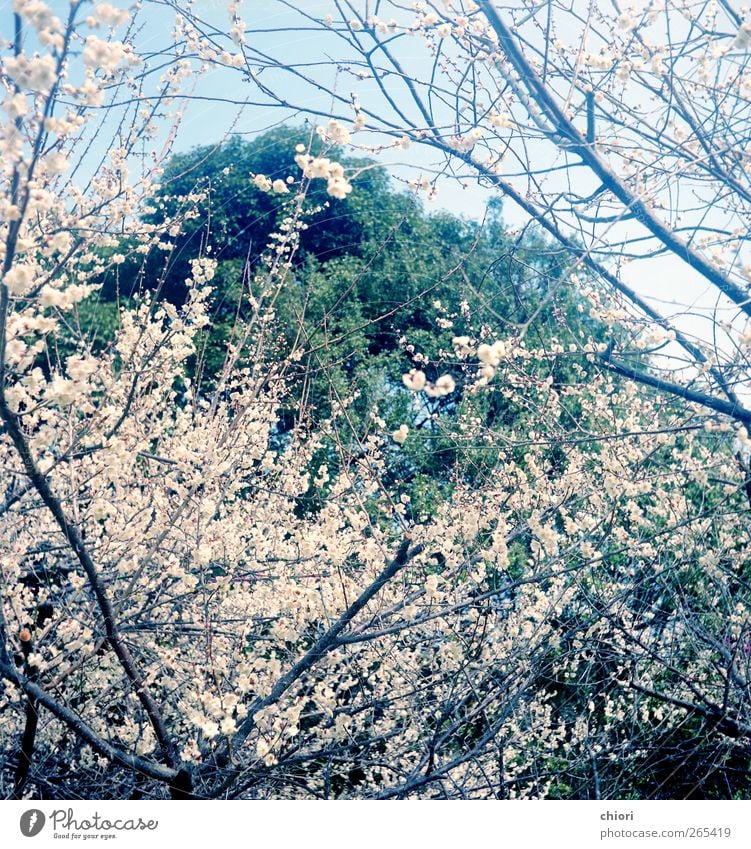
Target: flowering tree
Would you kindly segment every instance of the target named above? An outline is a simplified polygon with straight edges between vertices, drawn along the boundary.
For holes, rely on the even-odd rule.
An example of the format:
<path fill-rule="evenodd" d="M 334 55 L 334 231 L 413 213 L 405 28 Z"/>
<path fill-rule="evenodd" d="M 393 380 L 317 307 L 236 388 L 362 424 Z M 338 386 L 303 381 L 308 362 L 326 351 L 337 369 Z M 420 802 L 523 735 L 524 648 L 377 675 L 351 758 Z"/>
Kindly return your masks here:
<path fill-rule="evenodd" d="M 332 205 L 356 190 L 356 181 L 329 151 L 298 150 L 295 173 L 247 177 L 281 204 L 280 225 L 245 287 L 246 308 L 227 342 L 223 366 L 210 389 L 191 379 L 189 361 L 208 325 L 216 264 L 208 247 L 193 262 L 181 306 L 149 297 L 121 308 L 112 345 L 95 347 L 79 321 L 79 309 L 108 264 L 121 265 L 123 244 L 136 256 L 165 252 L 198 208 L 200 195 L 188 193 L 158 226 L 147 222 L 175 127 L 167 119 L 195 55 L 234 68 L 247 65 L 240 19 L 232 31 L 236 49 L 201 40 L 180 16 L 166 74 L 164 56 L 140 49 L 136 22 L 108 4 L 72 7 L 65 23 L 38 0 L 17 0 L 14 37 L 3 60 L 2 280 L 0 284 L 0 461 L 4 493 L 0 508 L 0 658 L 4 795 L 245 798 L 418 797 L 474 798 L 729 795 L 746 791 L 749 748 L 748 493 L 738 481 L 731 416 L 687 393 L 645 391 L 594 366 L 608 345 L 572 332 L 562 315 L 558 336 L 538 342 L 532 330 L 495 328 L 466 311 L 437 326 L 445 341 L 428 380 L 425 359 L 413 346 L 400 389 L 426 423 L 386 425 L 376 401 L 365 423 L 349 416 L 354 397 L 332 391 L 331 413 L 323 421 L 300 415 L 293 429 L 279 427 L 279 411 L 300 379 L 303 360 L 316 368 L 316 348 L 302 329 L 291 345 L 281 344 L 274 310 L 285 287 L 295 285 L 294 260 L 308 217 L 310 184 L 324 184 Z M 455 399 L 453 485 L 433 511 L 421 511 L 388 471 L 402 451 L 429 451 L 449 415 L 438 399 Z M 584 303 L 617 327 L 620 296 L 597 280 L 581 281 Z M 469 403 L 494 394 L 521 413 L 507 428 L 489 427 Z M 350 131 L 336 120 L 320 129 L 325 145 L 348 142 Z M 468 475 L 476 451 L 499 458 L 484 476 Z M 573 263 L 592 256 L 572 241 Z M 322 444 L 337 462 L 318 460 Z"/>

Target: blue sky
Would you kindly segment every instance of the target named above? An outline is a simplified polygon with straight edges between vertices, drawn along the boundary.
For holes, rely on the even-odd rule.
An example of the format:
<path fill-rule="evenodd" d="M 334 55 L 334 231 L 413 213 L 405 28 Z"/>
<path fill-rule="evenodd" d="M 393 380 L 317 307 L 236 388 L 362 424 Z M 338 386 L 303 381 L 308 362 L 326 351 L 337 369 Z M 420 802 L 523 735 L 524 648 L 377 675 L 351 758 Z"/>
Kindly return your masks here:
<path fill-rule="evenodd" d="M 257 100 L 256 87 L 235 70 L 211 70 L 197 81 L 195 94 L 200 98 L 188 104 L 176 139 L 175 150 L 183 151 L 195 146 L 216 143 L 233 131 L 251 137 L 283 121 L 302 122 L 304 116 L 271 106 L 248 106 L 241 108 L 230 101 Z M 287 54 L 296 62 L 319 63 L 314 73 L 332 75 L 327 56 L 336 50 L 336 44 L 318 30 L 305 30 L 301 11 L 322 14 L 335 9 L 332 0 L 301 0 L 292 8 L 277 0 L 253 1 L 243 4 L 242 10 L 249 32 L 247 39 L 251 46 L 282 58 Z M 629 283 L 668 313 L 685 311 L 686 305 L 693 304 L 702 311 L 714 308 L 714 301 L 708 299 L 705 285 L 689 267 L 672 257 L 637 262 L 623 273 Z M 473 180 L 441 179 L 435 207 L 449 209 L 452 213 L 480 218 L 494 194 Z M 164 4 L 147 0 L 139 16 L 142 26 L 138 38 L 139 49 L 156 50 L 169 43 L 174 11 Z M 431 173 L 443 163 L 436 160 L 436 152 L 414 144 L 409 151 L 389 151 L 381 157 L 396 175 L 404 177 Z M 327 97 L 287 75 L 284 84 L 289 99 L 313 110 L 327 111 L 329 105 Z M 226 3 L 221 0 L 197 0 L 193 10 L 221 30 L 228 30 Z M 504 218 L 510 226 L 520 226 L 526 219 L 508 202 L 504 207 Z M 0 30 L 7 36 L 12 18 L 9 3 L 3 3 Z M 708 331 L 702 320 L 683 319 L 697 335 L 705 335 Z M 374 81 L 357 83 L 360 96 L 365 98 Z M 53 0 L 52 5 L 62 17 L 68 4 Z M 373 144 L 374 137 L 359 133 L 355 140 Z M 411 59 L 425 62 L 425 75 L 429 73 L 429 58 L 419 59 L 419 50 Z M 680 304 L 670 304 L 680 291 Z"/>

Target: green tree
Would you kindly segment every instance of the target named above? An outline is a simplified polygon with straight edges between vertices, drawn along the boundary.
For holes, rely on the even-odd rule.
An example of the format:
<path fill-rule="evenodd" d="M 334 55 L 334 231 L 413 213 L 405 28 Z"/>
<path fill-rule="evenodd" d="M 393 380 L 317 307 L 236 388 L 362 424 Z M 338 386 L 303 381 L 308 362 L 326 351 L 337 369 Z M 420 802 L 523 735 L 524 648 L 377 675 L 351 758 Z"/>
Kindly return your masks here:
<path fill-rule="evenodd" d="M 410 485 L 415 509 L 430 509 L 434 499 L 457 474 L 457 460 L 462 457 L 460 477 L 477 478 L 494 472 L 499 454 L 485 446 L 468 450 L 460 435 L 465 421 L 479 418 L 489 429 L 519 428 L 526 412 L 497 392 L 465 394 L 461 362 L 456 360 L 457 389 L 442 398 L 418 399 L 402 385 L 402 374 L 419 367 L 431 382 L 439 378 L 455 338 L 468 337 L 474 345 L 526 329 L 528 344 L 545 346 L 552 335 L 580 343 L 585 338 L 606 339 L 608 329 L 588 318 L 581 296 L 569 280 L 572 258 L 532 231 L 519 238 L 506 234 L 499 203 L 491 204 L 484 222 L 464 219 L 445 211 L 429 212 L 414 194 L 399 189 L 382 169 L 367 160 L 348 158 L 337 150 L 332 153 L 353 175 L 354 190 L 344 201 L 331 198 L 314 181 L 308 199 L 310 207 L 290 278 L 274 305 L 284 333 L 280 351 L 300 338 L 306 353 L 299 366 L 300 383 L 281 421 L 289 427 L 304 414 L 316 421 L 331 414 L 332 405 L 354 397 L 348 411 L 347 430 L 336 438 L 355 443 L 370 429 L 374 412 L 389 430 L 407 423 L 421 438 L 394 449 L 393 479 Z M 172 157 L 146 218 L 155 228 L 164 227 L 160 247 L 144 256 L 124 245 L 117 248 L 127 259 L 105 271 L 100 298 L 103 310 L 115 298 L 133 298 L 146 291 L 175 304 L 184 301 L 191 262 L 209 248 L 217 264 L 211 325 L 201 337 L 193 374 L 207 392 L 212 391 L 234 328 L 251 310 L 247 296 L 250 279 L 286 211 L 285 196 L 261 191 L 251 178 L 258 173 L 273 179 L 300 178 L 294 149 L 302 143 L 316 155 L 322 149 L 320 139 L 301 128 L 280 127 L 249 142 L 237 137 Z M 581 356 L 556 360 L 550 375 L 556 383 L 566 383 L 574 368 L 592 368 Z M 174 237 L 165 222 L 182 216 L 182 226 Z M 581 411 L 572 411 L 571 427 Z"/>

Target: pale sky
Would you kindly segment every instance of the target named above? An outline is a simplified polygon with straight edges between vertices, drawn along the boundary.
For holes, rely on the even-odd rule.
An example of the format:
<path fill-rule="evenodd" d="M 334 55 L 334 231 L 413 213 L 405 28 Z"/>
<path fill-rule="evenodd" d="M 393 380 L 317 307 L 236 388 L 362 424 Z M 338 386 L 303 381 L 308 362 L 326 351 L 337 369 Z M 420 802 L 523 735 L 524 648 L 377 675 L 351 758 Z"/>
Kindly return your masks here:
<path fill-rule="evenodd" d="M 715 290 L 684 262 L 672 256 L 632 262 L 623 272 L 626 282 L 667 316 L 680 315 L 679 327 L 685 332 L 707 340 L 714 324 L 711 319 L 718 307 Z M 195 145 L 213 143 L 230 130 L 250 135 L 261 132 L 286 118 L 300 123 L 304 116 L 295 116 L 277 108 L 248 107 L 240 111 L 235 107 L 215 102 L 193 103 L 187 111 L 178 139 L 178 150 L 184 150 Z M 287 52 L 297 61 L 321 61 L 327 53 L 327 44 L 319 31 L 299 32 L 291 29 L 300 24 L 301 18 L 281 4 L 271 0 L 265 3 L 249 2 L 242 7 L 245 20 L 251 32 L 247 39 L 252 42 L 252 31 L 257 29 L 265 49 L 279 56 Z M 440 179 L 437 199 L 427 207 L 443 208 L 460 215 L 481 219 L 493 193 L 473 180 Z M 414 144 L 409 151 L 388 151 L 379 158 L 396 174 L 404 178 L 419 173 L 431 174 L 441 163 L 436 152 Z M 201 81 L 199 91 L 213 96 L 222 95 L 239 100 L 254 97 L 251 87 L 231 71 L 213 72 Z M 325 110 L 328 103 L 306 86 L 298 86 L 289 78 L 289 100 Z M 220 27 L 226 19 L 225 4 L 219 0 L 198 0 L 195 8 Z M 332 0 L 298 0 L 294 8 L 321 14 L 334 10 Z M 526 221 L 526 216 L 510 201 L 505 201 L 503 216 L 509 226 L 518 227 Z M 720 318 L 731 319 L 738 310 L 728 304 L 724 308 L 720 305 Z M 614 238 L 626 230 L 627 225 L 621 225 L 613 234 Z"/>
<path fill-rule="evenodd" d="M 196 81 L 195 95 L 207 99 L 193 101 L 187 106 L 176 140 L 175 151 L 184 151 L 194 146 L 216 143 L 231 132 L 238 132 L 250 138 L 285 120 L 300 124 L 305 116 L 276 108 L 250 105 L 240 109 L 231 102 L 257 98 L 255 86 L 243 80 L 239 71 L 214 69 Z M 666 315 L 682 315 L 679 324 L 684 331 L 708 340 L 713 322 L 700 318 L 705 314 L 710 318 L 717 307 L 715 292 L 686 264 L 672 255 L 661 258 L 634 262 L 623 271 L 625 280 Z M 293 11 L 276 0 L 248 0 L 241 9 L 250 32 L 246 40 L 277 56 L 288 54 L 297 62 L 325 62 L 334 47 L 319 30 L 297 31 L 302 19 L 297 10 L 321 14 L 335 10 L 332 0 L 298 0 Z M 474 180 L 439 179 L 437 199 L 426 206 L 448 209 L 451 213 L 481 219 L 494 193 Z M 431 175 L 442 165 L 437 152 L 414 144 L 408 151 L 387 151 L 379 159 L 401 178 L 422 174 Z M 168 43 L 174 11 L 161 3 L 146 2 L 139 18 L 145 24 L 138 37 L 139 49 L 158 49 Z M 285 83 L 290 100 L 312 109 L 326 111 L 328 103 L 325 97 L 288 77 Z M 222 30 L 229 28 L 225 0 L 195 0 L 194 10 Z M 509 227 L 519 227 L 527 218 L 509 200 L 503 204 L 503 217 Z M 3 3 L 1 31 L 7 36 L 11 17 L 9 4 Z M 720 316 L 730 320 L 737 310 L 728 306 Z M 54 0 L 51 5 L 61 14 L 67 3 Z M 359 88 L 362 97 L 374 83 L 365 81 Z M 373 143 L 375 137 L 359 134 L 354 139 Z M 429 63 L 426 55 L 424 68 L 427 75 Z M 317 73 L 332 73 L 321 67 Z M 421 54 L 416 46 L 415 58 Z"/>

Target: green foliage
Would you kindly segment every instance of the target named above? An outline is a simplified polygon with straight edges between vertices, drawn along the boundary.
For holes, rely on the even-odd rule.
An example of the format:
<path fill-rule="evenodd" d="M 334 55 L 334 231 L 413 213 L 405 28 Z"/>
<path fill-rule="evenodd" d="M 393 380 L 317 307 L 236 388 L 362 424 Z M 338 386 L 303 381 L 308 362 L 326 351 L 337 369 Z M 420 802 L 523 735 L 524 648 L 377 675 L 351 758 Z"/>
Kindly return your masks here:
<path fill-rule="evenodd" d="M 292 274 L 275 304 L 283 350 L 299 337 L 307 354 L 299 364 L 300 384 L 290 407 L 281 418 L 290 425 L 304 413 L 314 422 L 329 415 L 335 402 L 355 396 L 348 412 L 348 431 L 337 437 L 346 444 L 356 442 L 371 426 L 376 412 L 390 429 L 407 422 L 414 436 L 393 452 L 392 481 L 410 489 L 417 511 L 430 511 L 455 476 L 476 481 L 493 474 L 499 461 L 498 451 L 486 445 L 466 446 L 461 423 L 476 420 L 496 431 L 522 426 L 527 412 L 494 391 L 469 395 L 463 390 L 477 362 L 450 364 L 458 390 L 445 398 L 420 400 L 405 390 L 400 377 L 412 367 L 421 368 L 432 382 L 446 369 L 447 352 L 452 360 L 452 337 L 467 335 L 477 342 L 503 338 L 534 316 L 527 339 L 529 345 L 544 345 L 550 334 L 580 342 L 589 336 L 602 341 L 608 334 L 580 309 L 581 298 L 568 282 L 567 258 L 533 232 L 513 241 L 505 232 L 499 203 L 492 204 L 485 222 L 468 221 L 446 212 L 428 213 L 417 198 L 396 188 L 380 166 L 332 153 L 353 175 L 354 190 L 344 201 L 330 198 L 315 180 L 308 200 L 314 211 L 306 220 Z M 249 143 L 237 137 L 217 146 L 200 148 L 172 158 L 147 219 L 158 228 L 168 216 L 184 215 L 178 235 L 163 233 L 163 248 L 143 256 L 122 246 L 127 259 L 105 273 L 98 313 L 102 337 L 113 299 L 152 289 L 160 297 L 176 303 L 184 300 L 191 259 L 209 253 L 218 262 L 211 326 L 202 339 L 192 368 L 204 391 L 210 392 L 224 361 L 227 342 L 234 337 L 234 328 L 248 316 L 247 288 L 267 244 L 286 212 L 283 195 L 260 191 L 249 176 L 260 172 L 273 179 L 299 178 L 294 146 L 303 144 L 318 153 L 320 140 L 298 128 L 278 128 Z M 590 368 L 586 362 L 562 357 L 552 366 L 555 385 L 572 380 L 574 368 Z"/>

